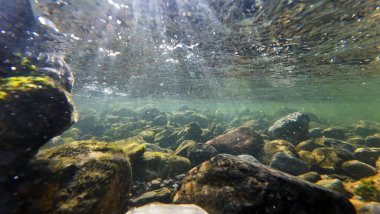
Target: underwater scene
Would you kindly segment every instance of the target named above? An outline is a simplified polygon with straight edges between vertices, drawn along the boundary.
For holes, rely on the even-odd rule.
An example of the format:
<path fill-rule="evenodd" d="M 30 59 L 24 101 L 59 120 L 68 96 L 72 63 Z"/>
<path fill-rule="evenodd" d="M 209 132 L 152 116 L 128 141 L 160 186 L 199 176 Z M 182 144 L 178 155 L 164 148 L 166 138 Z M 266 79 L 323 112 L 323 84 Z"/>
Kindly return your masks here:
<path fill-rule="evenodd" d="M 0 0 L 0 214 L 151 214 L 331 214 L 380 214 L 380 2 L 375 0 L 11 0 Z"/>

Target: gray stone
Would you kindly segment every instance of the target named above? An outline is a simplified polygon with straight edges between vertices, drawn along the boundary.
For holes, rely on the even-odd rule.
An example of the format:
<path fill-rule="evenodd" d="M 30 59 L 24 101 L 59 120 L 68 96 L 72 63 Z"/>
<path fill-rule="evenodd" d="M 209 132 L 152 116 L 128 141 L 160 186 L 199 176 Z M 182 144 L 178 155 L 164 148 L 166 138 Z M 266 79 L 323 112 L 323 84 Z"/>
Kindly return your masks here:
<path fill-rule="evenodd" d="M 309 166 L 303 161 L 295 157 L 283 152 L 279 152 L 273 156 L 273 158 L 270 164 L 270 167 L 274 168 L 287 173 L 294 175 L 299 175 L 305 173 L 309 171 Z"/>
<path fill-rule="evenodd" d="M 355 150 L 353 154 L 354 158 L 365 163 L 375 166 L 376 161 L 380 156 L 380 149 L 372 148 L 359 148 Z"/>
<path fill-rule="evenodd" d="M 309 117 L 305 114 L 299 112 L 295 112 L 293 113 L 288 115 L 276 121 L 273 125 L 269 127 L 268 132 L 269 136 L 274 139 L 282 139 L 287 140 L 295 144 L 303 140 L 305 140 L 310 137 L 309 136 L 309 121 L 310 123 Z"/>
<path fill-rule="evenodd" d="M 356 179 L 360 179 L 366 177 L 372 176 L 376 174 L 377 173 L 377 169 L 367 164 L 357 160 L 351 160 L 349 161 L 343 162 L 341 166 L 344 172 L 351 177 Z"/>
<path fill-rule="evenodd" d="M 311 172 L 305 173 L 297 176 L 297 177 L 310 182 L 314 183 L 322 179 L 319 173 L 313 171 Z"/>

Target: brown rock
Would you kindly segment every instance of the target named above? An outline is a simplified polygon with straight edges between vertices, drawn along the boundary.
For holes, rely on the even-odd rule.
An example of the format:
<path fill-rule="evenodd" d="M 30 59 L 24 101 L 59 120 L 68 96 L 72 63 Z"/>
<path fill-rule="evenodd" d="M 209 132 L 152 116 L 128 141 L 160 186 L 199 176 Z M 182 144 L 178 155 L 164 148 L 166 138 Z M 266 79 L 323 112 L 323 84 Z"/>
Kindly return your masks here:
<path fill-rule="evenodd" d="M 232 130 L 225 134 L 219 136 L 206 142 L 206 144 L 210 145 L 216 148 L 219 153 L 240 154 L 249 154 L 256 157 L 261 149 L 264 142 L 260 134 L 254 131 L 247 127 L 241 127 L 236 129 Z"/>

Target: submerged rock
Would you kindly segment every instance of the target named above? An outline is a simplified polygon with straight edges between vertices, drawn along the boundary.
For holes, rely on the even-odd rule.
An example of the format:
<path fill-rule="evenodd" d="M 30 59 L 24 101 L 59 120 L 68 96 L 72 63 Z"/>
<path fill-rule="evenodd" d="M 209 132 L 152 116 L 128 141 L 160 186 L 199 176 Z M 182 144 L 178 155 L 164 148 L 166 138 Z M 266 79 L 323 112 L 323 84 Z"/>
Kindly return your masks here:
<path fill-rule="evenodd" d="M 356 179 L 360 179 L 366 177 L 372 176 L 376 174 L 377 173 L 377 169 L 367 164 L 357 160 L 351 160 L 349 161 L 343 162 L 341 166 L 344 172 L 349 176 Z"/>
<path fill-rule="evenodd" d="M 346 138 L 345 131 L 343 129 L 334 127 L 335 128 L 328 128 L 323 130 L 322 133 L 323 136 L 329 138 L 340 139 L 344 139 Z"/>
<path fill-rule="evenodd" d="M 176 175 L 187 172 L 191 167 L 190 161 L 186 158 L 179 156 L 172 154 L 174 153 L 154 152 L 145 152 L 141 158 L 141 159 L 135 161 L 133 165 L 134 179 L 142 181 L 148 181 L 157 178 L 166 178 L 173 177 Z"/>
<path fill-rule="evenodd" d="M 272 140 L 274 141 L 269 141 L 265 142 L 262 153 L 262 158 L 264 162 L 269 164 L 275 154 L 279 152 L 284 152 L 293 156 L 295 156 L 297 155 L 295 151 L 294 146 L 289 142 L 285 140 Z"/>
<path fill-rule="evenodd" d="M 309 138 L 309 121 L 310 123 L 309 117 L 305 114 L 299 112 L 295 112 L 293 113 L 288 115 L 276 121 L 273 125 L 269 127 L 268 132 L 269 136 L 274 139 L 283 139 L 292 142 L 293 144 L 297 144 L 299 142 L 305 140 Z"/>
<path fill-rule="evenodd" d="M 338 179 L 323 179 L 318 181 L 317 180 L 316 184 L 331 190 L 333 190 L 347 196 L 350 196 L 350 194 L 345 188 L 342 181 Z"/>
<path fill-rule="evenodd" d="M 305 173 L 309 171 L 309 166 L 303 161 L 293 156 L 283 152 L 277 152 L 273 157 L 271 162 L 269 166 L 292 175 L 299 175 Z"/>
<path fill-rule="evenodd" d="M 172 192 L 169 188 L 165 187 L 163 187 L 163 188 L 147 192 L 146 192 L 139 196 L 130 200 L 130 204 L 133 206 L 142 206 L 142 205 L 154 202 L 169 203 L 171 202 L 171 196 Z"/>
<path fill-rule="evenodd" d="M 217 150 L 212 146 L 205 144 L 201 144 L 199 143 L 189 148 L 187 152 L 187 157 L 191 162 L 193 166 L 195 166 L 211 158 L 217 154 Z"/>
<path fill-rule="evenodd" d="M 319 173 L 313 171 L 311 172 L 310 172 L 303 174 L 297 176 L 297 177 L 310 182 L 314 183 L 322 179 Z"/>
<path fill-rule="evenodd" d="M 86 141 L 84 142 L 77 142 L 41 151 L 29 165 L 24 182 L 18 187 L 18 193 L 22 199 L 26 201 L 26 206 L 19 207 L 23 213 L 110 213 L 121 213 L 127 200 L 128 194 L 131 188 L 132 173 L 130 164 L 127 158 L 120 149 L 108 147 L 107 143 L 102 143 L 94 141 Z"/>
<path fill-rule="evenodd" d="M 206 142 L 206 144 L 210 145 L 216 148 L 219 153 L 240 154 L 248 154 L 257 157 L 261 149 L 264 142 L 260 134 L 254 131 L 247 127 L 241 127 L 236 129 L 232 130 L 225 134 L 219 136 Z"/>
<path fill-rule="evenodd" d="M 180 189 L 176 194 L 174 198 L 174 203 L 194 203 L 200 206 L 206 210 L 211 214 L 216 213 L 322 213 L 340 213 L 344 214 L 355 213 L 354 207 L 346 198 L 339 194 L 303 181 L 297 178 L 275 170 L 270 169 L 264 165 L 245 161 L 246 160 L 227 154 L 223 154 L 216 156 L 208 161 L 203 163 L 190 171 L 184 180 Z"/>
<path fill-rule="evenodd" d="M 376 161 L 380 156 L 380 149 L 378 148 L 359 148 L 355 150 L 353 154 L 355 158 L 356 159 L 361 161 L 372 166 L 375 166 Z"/>
<path fill-rule="evenodd" d="M 0 168 L 3 173 L 0 176 L 0 182 L 9 176 L 16 173 L 15 171 L 26 164 L 34 156 L 38 149 L 50 139 L 60 134 L 68 128 L 77 120 L 77 114 L 69 93 L 51 79 L 47 77 L 21 77 L 1 78 L 0 82 Z"/>
<path fill-rule="evenodd" d="M 366 146 L 371 147 L 375 147 L 380 148 L 380 133 L 377 134 L 369 136 L 365 139 L 365 142 Z"/>

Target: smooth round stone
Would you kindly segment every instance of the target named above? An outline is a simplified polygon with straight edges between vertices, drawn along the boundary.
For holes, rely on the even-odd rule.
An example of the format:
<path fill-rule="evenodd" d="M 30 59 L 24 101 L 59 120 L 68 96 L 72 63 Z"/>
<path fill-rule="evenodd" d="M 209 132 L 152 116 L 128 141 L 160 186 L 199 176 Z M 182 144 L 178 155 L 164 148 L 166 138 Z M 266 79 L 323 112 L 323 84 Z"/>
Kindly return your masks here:
<path fill-rule="evenodd" d="M 310 182 L 314 183 L 322 179 L 319 173 L 313 171 L 311 172 L 305 173 L 297 176 L 297 177 Z"/>
<path fill-rule="evenodd" d="M 309 166 L 303 161 L 293 156 L 283 152 L 279 152 L 273 156 L 273 158 L 270 164 L 270 167 L 274 168 L 287 173 L 294 175 L 299 175 L 305 173 L 309 170 Z"/>
<path fill-rule="evenodd" d="M 365 144 L 369 147 L 376 147 L 380 148 L 380 136 L 378 135 L 371 135 L 373 136 L 368 136 L 365 140 Z"/>
<path fill-rule="evenodd" d="M 172 204 L 168 204 L 152 203 L 147 205 L 146 205 L 132 210 L 127 212 L 126 214 L 143 214 L 141 213 L 148 214 L 179 214 L 177 213 L 186 214 L 207 214 L 207 212 L 198 206 L 193 204 L 176 204 L 178 205 Z"/>
<path fill-rule="evenodd" d="M 372 176 L 376 174 L 377 172 L 376 168 L 373 167 L 367 164 L 357 160 L 351 160 L 349 161 L 343 162 L 341 166 L 344 172 L 348 175 L 353 178 L 360 179 L 366 177 Z"/>

